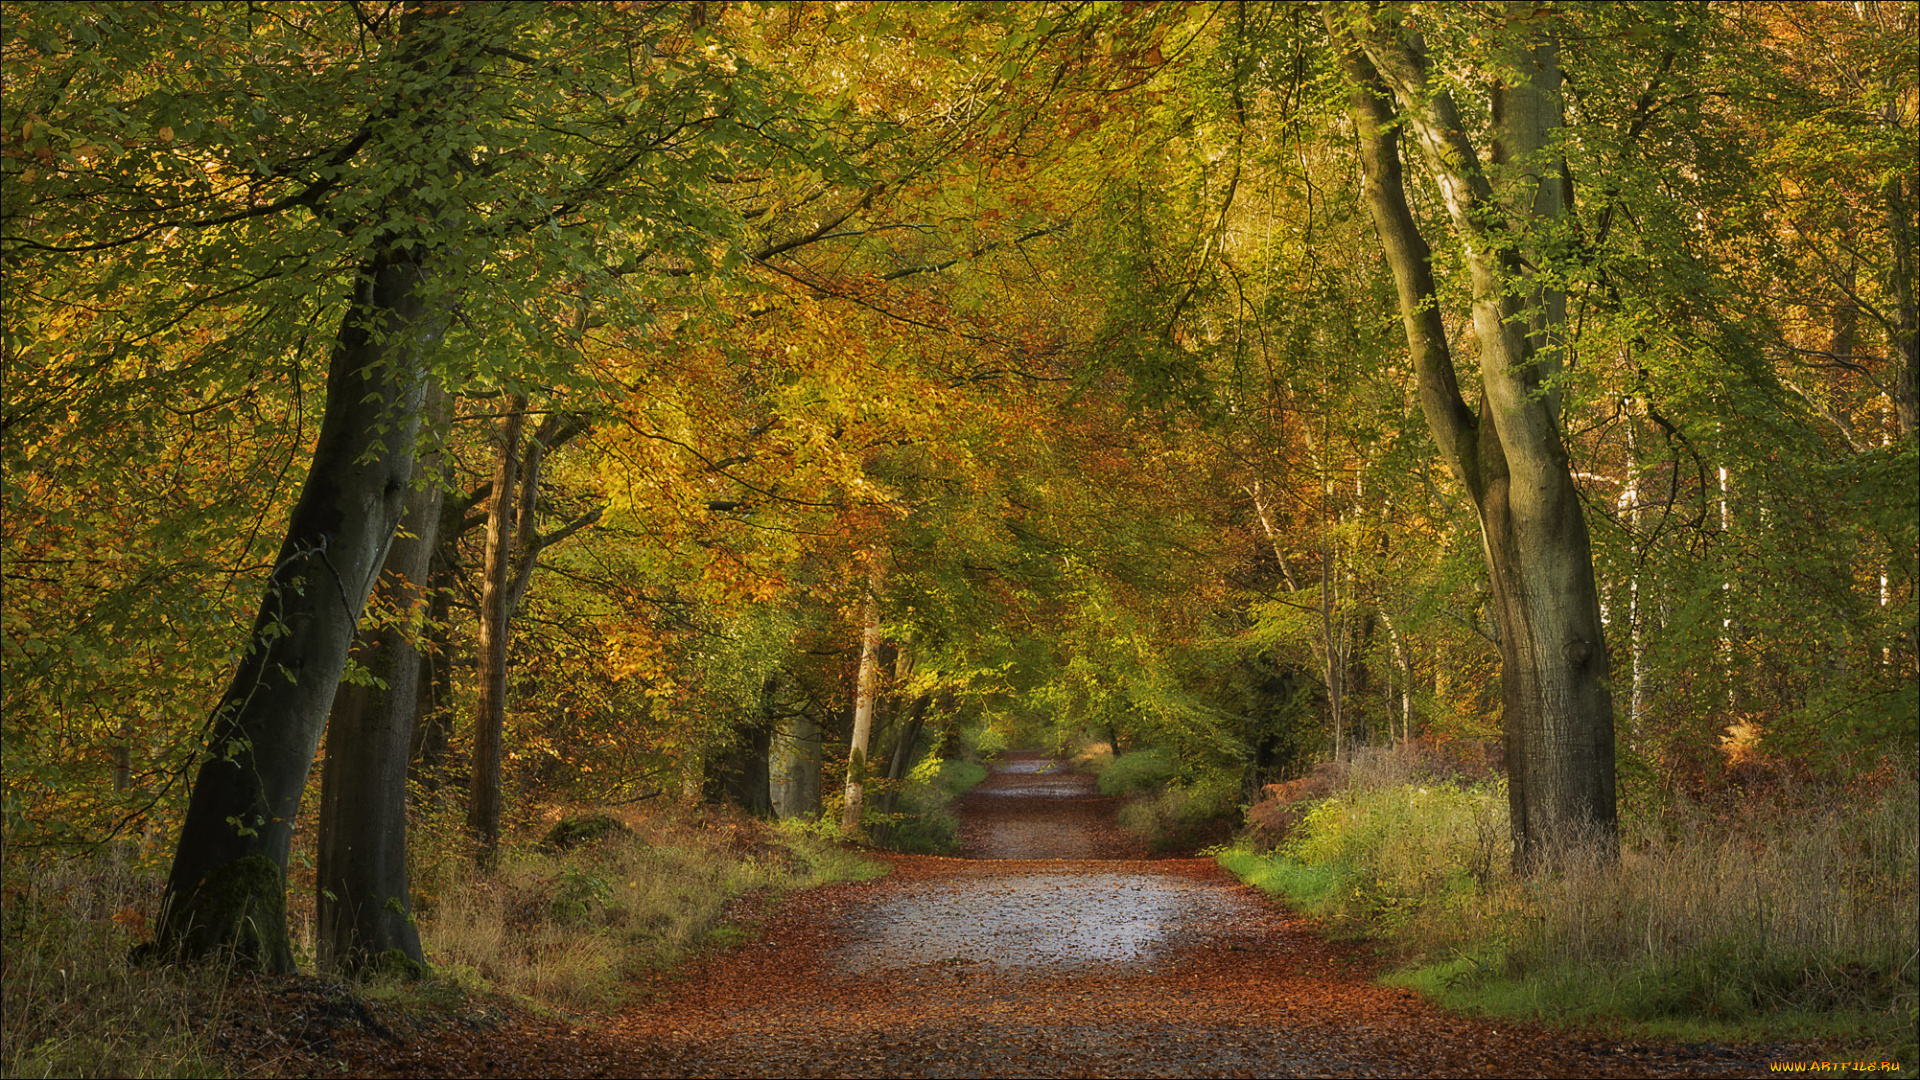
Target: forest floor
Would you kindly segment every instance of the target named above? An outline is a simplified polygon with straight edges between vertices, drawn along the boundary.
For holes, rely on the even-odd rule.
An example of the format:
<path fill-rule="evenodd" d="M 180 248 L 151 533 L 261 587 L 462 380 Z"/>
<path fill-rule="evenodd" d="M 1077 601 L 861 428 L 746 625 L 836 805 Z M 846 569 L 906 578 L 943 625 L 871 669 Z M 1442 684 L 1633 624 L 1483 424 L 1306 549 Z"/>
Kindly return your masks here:
<path fill-rule="evenodd" d="M 424 1031 L 396 1033 L 366 1022 L 321 1054 L 360 1076 L 1609 1076 L 1762 1076 L 1773 1063 L 1809 1059 L 1807 1047 L 1661 1044 L 1443 1014 L 1411 992 L 1372 982 L 1381 962 L 1362 945 L 1329 942 L 1308 922 L 1279 908 L 1205 858 L 1149 858 L 1115 823 L 1116 800 L 1098 797 L 1091 781 L 1038 754 L 1008 754 L 962 804 L 961 857 L 887 856 L 893 872 L 878 881 L 825 887 L 789 897 L 771 911 L 743 912 L 751 937 L 659 979 L 626 1012 L 589 1025 L 512 1009 L 474 1012 Z"/>

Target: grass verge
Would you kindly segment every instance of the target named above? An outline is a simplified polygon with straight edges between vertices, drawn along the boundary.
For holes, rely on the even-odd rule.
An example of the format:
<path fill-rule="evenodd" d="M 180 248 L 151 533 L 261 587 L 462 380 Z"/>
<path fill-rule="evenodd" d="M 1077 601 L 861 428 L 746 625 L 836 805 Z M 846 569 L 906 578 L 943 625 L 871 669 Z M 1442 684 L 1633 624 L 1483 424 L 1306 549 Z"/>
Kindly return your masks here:
<path fill-rule="evenodd" d="M 887 866 L 846 847 L 719 809 L 622 814 L 619 826 L 564 848 L 530 839 L 504 847 L 493 869 L 482 870 L 466 853 L 456 828 L 415 830 L 416 914 L 432 972 L 425 979 L 234 976 L 216 964 L 190 969 L 130 962 L 156 914 L 165 875 L 112 858 L 9 862 L 0 901 L 0 1076 L 198 1077 L 345 1074 L 365 1048 L 447 1032 L 468 1033 L 529 1022 L 526 1014 L 566 1017 L 568 1025 L 618 1007 L 652 975 L 703 950 L 734 944 L 751 936 L 750 917 L 793 889 L 880 876 Z M 311 934 L 311 896 L 292 895 L 295 938 Z M 296 951 L 311 957 L 311 940 L 296 942 Z"/>
<path fill-rule="evenodd" d="M 561 851 L 550 845 L 525 844 L 503 852 L 492 870 L 480 871 L 470 863 L 443 862 L 422 881 L 421 933 L 430 963 L 461 984 L 500 989 L 536 1003 L 572 1010 L 604 1011 L 620 1006 L 632 979 L 672 966 L 704 948 L 742 941 L 745 932 L 729 922 L 749 904 L 763 903 L 796 889 L 877 876 L 886 868 L 828 840 L 777 827 L 719 808 L 703 808 L 690 814 L 673 811 L 624 817 L 625 828 Z"/>
<path fill-rule="evenodd" d="M 1507 871 L 1505 792 L 1498 781 L 1467 784 L 1374 771 L 1373 780 L 1358 774 L 1305 809 L 1277 851 L 1261 853 L 1242 845 L 1219 855 L 1226 868 L 1323 921 L 1336 934 L 1369 936 L 1389 944 L 1404 965 L 1387 980 L 1419 990 L 1456 1011 L 1583 1025 L 1627 1026 L 1642 1033 L 1688 1040 L 1809 1042 L 1833 1048 L 1832 1059 L 1901 1062 L 1900 1076 L 1914 1075 L 1920 996 L 1916 991 L 1916 867 L 1920 865 L 1920 788 L 1909 775 L 1848 791 L 1804 789 L 1748 796 L 1739 807 L 1674 804 L 1646 820 L 1625 822 L 1618 861 L 1570 858 L 1554 873 L 1519 879 Z"/>

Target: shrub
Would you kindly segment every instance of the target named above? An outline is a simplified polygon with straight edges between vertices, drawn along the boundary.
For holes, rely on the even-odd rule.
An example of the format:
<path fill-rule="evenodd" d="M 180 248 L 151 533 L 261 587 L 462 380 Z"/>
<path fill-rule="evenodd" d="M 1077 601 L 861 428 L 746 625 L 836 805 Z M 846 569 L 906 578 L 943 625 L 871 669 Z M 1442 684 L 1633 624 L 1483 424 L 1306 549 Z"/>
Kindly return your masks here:
<path fill-rule="evenodd" d="M 1119 815 L 1120 825 L 1146 840 L 1150 851 L 1157 853 L 1180 849 L 1189 849 L 1223 841 L 1229 836 L 1238 811 L 1239 785 L 1230 777 L 1213 773 L 1189 784 L 1176 784 L 1155 795 L 1137 799 L 1122 808 Z"/>
<path fill-rule="evenodd" d="M 1154 747 L 1111 758 L 1099 774 L 1098 781 L 1099 791 L 1110 796 L 1138 794 L 1158 791 L 1177 777 L 1180 772 L 1179 764 L 1169 752 Z"/>

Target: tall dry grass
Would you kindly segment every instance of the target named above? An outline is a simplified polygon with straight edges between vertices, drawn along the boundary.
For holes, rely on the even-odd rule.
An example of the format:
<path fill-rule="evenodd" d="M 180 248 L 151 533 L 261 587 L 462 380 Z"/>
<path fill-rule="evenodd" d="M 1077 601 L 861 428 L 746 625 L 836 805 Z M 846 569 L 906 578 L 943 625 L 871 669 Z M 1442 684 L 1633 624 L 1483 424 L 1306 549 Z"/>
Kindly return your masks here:
<path fill-rule="evenodd" d="M 1289 823 L 1278 853 L 1265 857 L 1245 848 L 1222 856 L 1229 868 L 1322 916 L 1392 940 L 1411 965 L 1404 980 L 1471 1008 L 1538 1016 L 1612 1017 L 1672 1027 L 1728 1025 L 1755 1033 L 1825 1033 L 1913 1061 L 1920 967 L 1920 785 L 1909 766 L 1848 787 L 1775 787 L 1706 805 L 1671 796 L 1657 811 L 1624 820 L 1617 859 L 1595 845 L 1572 842 L 1551 871 L 1521 878 L 1510 873 L 1505 792 L 1500 780 L 1467 783 L 1434 768 L 1431 754 L 1403 748 L 1362 753 L 1310 790 L 1317 796 L 1290 814 L 1265 815 Z"/>
<path fill-rule="evenodd" d="M 461 856 L 439 858 L 423 876 L 421 934 L 430 965 L 458 981 L 494 987 L 568 1008 L 606 1009 L 621 1001 L 630 978 L 669 966 L 710 943 L 731 941 L 736 933 L 725 922 L 730 902 L 754 891 L 777 893 L 822 883 L 874 875 L 883 869 L 828 843 L 734 815 L 716 812 L 625 814 L 626 831 L 562 852 L 528 844 L 504 850 L 491 870 Z"/>
<path fill-rule="evenodd" d="M 217 968 L 188 971 L 169 966 L 135 964 L 130 958 L 156 908 L 164 878 L 156 871 L 136 869 L 117 857 L 50 861 L 8 869 L 5 901 L 0 918 L 0 1075 L 15 1077 L 151 1077 L 224 1075 L 202 1034 L 227 1007 L 227 974 Z"/>
<path fill-rule="evenodd" d="M 1509 885 L 1534 915 L 1514 937 L 1512 955 L 1526 967 L 1545 971 L 1586 968 L 1638 987 L 1622 989 L 1622 1005 L 1637 1015 L 1727 1015 L 1782 1008 L 1819 1011 L 1850 1008 L 1915 1013 L 1916 939 L 1916 868 L 1920 863 L 1920 787 L 1902 781 L 1815 804 L 1751 805 L 1741 828 L 1729 829 L 1696 810 L 1693 826 L 1676 834 L 1631 824 L 1616 865 L 1588 856 L 1571 858 L 1559 873 Z"/>
<path fill-rule="evenodd" d="M 841 847 L 722 812 L 629 814 L 630 832 L 563 851 L 542 850 L 532 841 L 507 847 L 493 870 L 480 870 L 453 813 L 420 823 L 413 847 L 418 920 L 434 976 L 426 984 L 404 984 L 389 976 L 337 992 L 381 997 L 403 1010 L 417 1005 L 430 1011 L 478 992 L 499 990 L 567 1009 L 609 1008 L 620 1000 L 632 975 L 655 970 L 736 933 L 726 921 L 730 902 L 758 890 L 778 891 L 879 874 L 885 867 Z M 164 884 L 163 870 L 105 857 L 8 861 L 0 901 L 0 1071 L 6 1077 L 215 1077 L 257 1066 L 233 1040 L 279 983 L 236 983 L 218 962 L 193 968 L 134 962 L 131 952 L 148 937 Z M 297 954 L 311 956 L 311 891 L 290 890 L 289 916 Z"/>

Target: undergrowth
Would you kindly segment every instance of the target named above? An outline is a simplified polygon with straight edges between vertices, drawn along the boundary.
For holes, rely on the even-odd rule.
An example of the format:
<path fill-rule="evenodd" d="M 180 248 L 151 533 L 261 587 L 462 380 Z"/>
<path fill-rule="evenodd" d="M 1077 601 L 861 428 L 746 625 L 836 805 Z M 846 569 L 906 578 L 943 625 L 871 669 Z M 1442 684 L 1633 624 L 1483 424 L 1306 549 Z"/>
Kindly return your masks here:
<path fill-rule="evenodd" d="M 796 830 L 782 830 L 727 811 L 704 809 L 694 814 L 629 815 L 629 829 L 562 851 L 530 843 L 503 851 L 490 871 L 461 860 L 442 860 L 415 878 L 422 903 L 418 915 L 427 959 L 447 977 L 571 1009 L 609 1009 L 620 1004 L 630 978 L 671 966 L 705 946 L 730 944 L 739 937 L 726 921 L 730 903 L 751 892 L 778 894 L 819 884 L 877 876 L 884 868 L 831 842 Z"/>
<path fill-rule="evenodd" d="M 134 965 L 129 959 L 155 909 L 163 879 L 157 872 L 134 870 L 114 858 L 71 860 L 32 868 L 10 867 L 4 906 L 0 912 L 0 1076 L 136 1077 L 221 1075 L 221 1067 L 203 1035 L 205 1019 L 226 1011 L 227 974 L 215 968 L 194 971 Z"/>
<path fill-rule="evenodd" d="M 335 980 L 235 980 L 217 962 L 192 968 L 132 962 L 130 955 L 150 934 L 164 882 L 163 868 L 108 857 L 7 863 L 0 913 L 0 1076 L 215 1077 L 252 1071 L 262 1060 L 257 1029 L 281 1021 L 261 1018 L 288 986 L 330 986 L 329 994 L 358 998 L 413 1015 L 482 1017 L 499 1013 L 496 992 L 537 1010 L 606 1010 L 621 1004 L 631 977 L 656 971 L 707 947 L 730 945 L 748 933 L 728 918 L 751 893 L 770 900 L 789 890 L 880 875 L 886 867 L 840 844 L 717 809 L 620 814 L 624 828 L 601 830 L 597 838 L 542 845 L 537 834 L 504 846 L 491 870 L 478 867 L 454 818 L 424 821 L 412 836 L 416 915 L 431 970 L 424 981 L 377 974 L 348 987 Z M 310 959 L 312 894 L 288 893 L 296 954 Z M 281 1040 L 277 1054 L 295 1074 L 324 1064 L 303 1060 Z"/>
<path fill-rule="evenodd" d="M 887 847 L 901 852 L 942 855 L 951 853 L 957 848 L 959 823 L 952 806 L 958 797 L 985 779 L 988 771 L 984 765 L 962 759 L 941 761 L 926 781 L 906 785 L 898 796 L 896 818 L 887 837 Z"/>
<path fill-rule="evenodd" d="M 1261 853 L 1245 842 L 1219 856 L 1230 870 L 1345 932 L 1385 939 L 1407 965 L 1389 980 L 1413 987 L 1458 1010 L 1571 1022 L 1630 1022 L 1645 1031 L 1679 1037 L 1807 1040 L 1846 1047 L 1855 1059 L 1899 1060 L 1912 1075 L 1920 1000 L 1916 987 L 1916 868 L 1920 866 L 1920 787 L 1909 774 L 1851 790 L 1775 791 L 1718 808 L 1673 799 L 1659 812 L 1623 822 L 1618 860 L 1569 855 L 1554 872 L 1521 879 L 1510 872 L 1504 782 L 1460 783 L 1378 764 L 1352 769 L 1299 816 L 1276 851 Z"/>
<path fill-rule="evenodd" d="M 1239 786 L 1234 778 L 1217 775 L 1205 775 L 1192 781 L 1172 783 L 1156 794 L 1136 798 L 1122 807 L 1117 815 L 1120 825 L 1146 841 L 1149 850 L 1156 853 L 1178 850 L 1189 850 L 1226 839 L 1238 810 Z"/>
<path fill-rule="evenodd" d="M 1180 772 L 1179 764 L 1169 752 L 1155 747 L 1106 758 L 1098 774 L 1098 786 L 1101 793 L 1110 796 L 1143 794 L 1156 792 L 1177 777 Z"/>
<path fill-rule="evenodd" d="M 1240 791 L 1238 778 L 1221 771 L 1202 771 L 1190 776 L 1172 754 L 1160 748 L 1147 748 L 1117 756 L 1110 753 L 1083 753 L 1077 760 L 1097 773 L 1097 786 L 1103 795 L 1129 797 L 1117 814 L 1120 826 L 1145 841 L 1149 850 L 1157 853 L 1179 849 L 1190 849 L 1221 840 L 1229 833 L 1239 808 Z"/>

